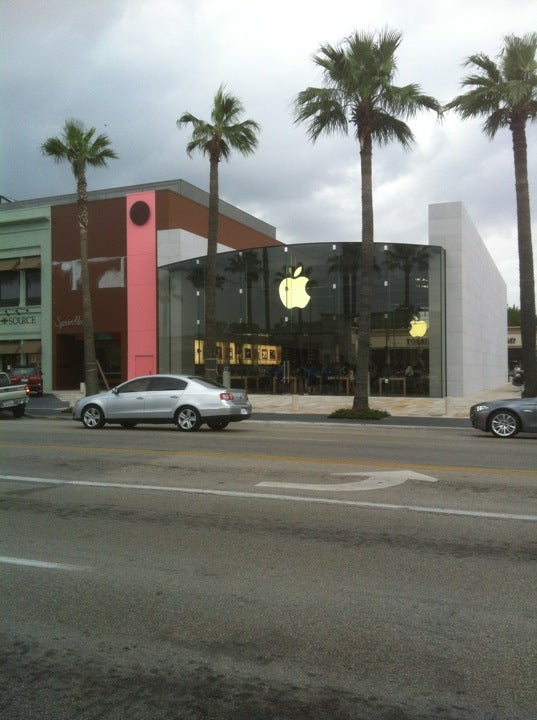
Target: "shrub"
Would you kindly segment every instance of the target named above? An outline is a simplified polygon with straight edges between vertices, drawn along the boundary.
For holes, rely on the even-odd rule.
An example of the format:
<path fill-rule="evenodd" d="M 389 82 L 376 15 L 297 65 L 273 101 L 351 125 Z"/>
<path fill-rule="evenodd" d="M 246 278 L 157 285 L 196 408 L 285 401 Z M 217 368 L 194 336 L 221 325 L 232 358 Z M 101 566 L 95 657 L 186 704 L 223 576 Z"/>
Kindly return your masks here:
<path fill-rule="evenodd" d="M 390 417 L 390 413 L 384 410 L 370 409 L 360 412 L 355 411 L 351 408 L 343 408 L 334 411 L 327 417 L 341 419 L 370 420 L 378 421 Z"/>

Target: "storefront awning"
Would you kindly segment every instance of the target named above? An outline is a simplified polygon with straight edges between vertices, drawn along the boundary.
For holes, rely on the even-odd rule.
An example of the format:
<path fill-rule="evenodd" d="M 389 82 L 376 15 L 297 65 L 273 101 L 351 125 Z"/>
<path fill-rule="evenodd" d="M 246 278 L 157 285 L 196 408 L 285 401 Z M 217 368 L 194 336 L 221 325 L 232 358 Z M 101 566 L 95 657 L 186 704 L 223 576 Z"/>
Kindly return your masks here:
<path fill-rule="evenodd" d="M 40 256 L 33 256 L 31 257 L 25 257 L 21 258 L 19 263 L 16 269 L 19 270 L 32 269 L 36 269 L 41 267 L 41 260 Z"/>
<path fill-rule="evenodd" d="M 19 258 L 13 258 L 7 259 L 0 260 L 0 271 L 7 271 L 16 269 L 19 263 Z"/>
<path fill-rule="evenodd" d="M 20 346 L 20 342 L 7 342 L 3 341 L 5 342 L 0 342 L 0 354 L 14 354 L 18 353 Z"/>
<path fill-rule="evenodd" d="M 20 348 L 20 353 L 30 354 L 41 353 L 41 341 L 37 340 L 29 340 L 21 343 Z"/>

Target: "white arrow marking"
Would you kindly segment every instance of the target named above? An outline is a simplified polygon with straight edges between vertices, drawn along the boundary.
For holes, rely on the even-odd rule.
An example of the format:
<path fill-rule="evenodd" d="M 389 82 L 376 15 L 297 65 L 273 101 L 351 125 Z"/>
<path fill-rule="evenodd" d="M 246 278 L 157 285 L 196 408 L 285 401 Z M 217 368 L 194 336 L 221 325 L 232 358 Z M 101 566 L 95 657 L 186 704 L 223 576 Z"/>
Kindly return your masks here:
<path fill-rule="evenodd" d="M 43 561 L 33 560 L 29 559 L 0 556 L 0 563 L 17 565 L 49 569 L 71 570 L 73 571 L 85 569 L 80 566 L 68 564 Z"/>
<path fill-rule="evenodd" d="M 257 486 L 268 487 L 274 487 L 292 489 L 300 489 L 314 491 L 331 491 L 340 492 L 373 490 L 386 488 L 402 484 L 408 480 L 413 480 L 429 482 L 437 482 L 436 478 L 428 476 L 411 471 L 381 471 L 369 473 L 334 473 L 333 476 L 357 476 L 365 479 L 353 482 L 334 484 L 314 484 L 292 483 L 264 482 L 256 484 Z"/>
<path fill-rule="evenodd" d="M 44 484 L 48 485 L 53 484 L 64 486 L 76 486 L 149 491 L 171 492 L 192 495 L 240 498 L 246 498 L 250 500 L 262 500 L 317 504 L 397 511 L 411 511 L 419 513 L 449 515 L 465 517 L 475 517 L 498 520 L 507 520 L 537 522 L 537 515 L 524 515 L 505 513 L 496 513 L 483 511 L 393 504 L 384 503 L 289 495 L 268 494 L 234 491 L 214 490 L 198 488 L 184 488 L 171 486 L 138 485 L 134 484 L 60 480 L 56 479 L 34 478 L 19 476 L 0 475 L 0 480 Z M 433 477 L 427 481 L 436 481 Z"/>

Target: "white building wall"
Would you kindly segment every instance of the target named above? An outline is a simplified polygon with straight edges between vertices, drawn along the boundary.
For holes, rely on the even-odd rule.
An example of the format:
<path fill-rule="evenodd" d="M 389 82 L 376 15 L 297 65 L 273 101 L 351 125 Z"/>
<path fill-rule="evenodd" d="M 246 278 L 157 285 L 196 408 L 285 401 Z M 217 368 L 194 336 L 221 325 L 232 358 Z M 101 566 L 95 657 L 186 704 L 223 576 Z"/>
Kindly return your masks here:
<path fill-rule="evenodd" d="M 192 233 L 183 229 L 170 229 L 157 231 L 157 265 L 160 267 L 174 263 L 198 257 L 206 256 L 207 250 L 207 238 Z M 231 248 L 221 244 L 217 244 L 217 252 L 229 252 Z"/>
<path fill-rule="evenodd" d="M 445 247 L 446 255 L 446 385 L 448 397 L 463 397 L 498 387 L 507 381 L 507 287 L 461 201 L 429 205 L 429 244 Z"/>

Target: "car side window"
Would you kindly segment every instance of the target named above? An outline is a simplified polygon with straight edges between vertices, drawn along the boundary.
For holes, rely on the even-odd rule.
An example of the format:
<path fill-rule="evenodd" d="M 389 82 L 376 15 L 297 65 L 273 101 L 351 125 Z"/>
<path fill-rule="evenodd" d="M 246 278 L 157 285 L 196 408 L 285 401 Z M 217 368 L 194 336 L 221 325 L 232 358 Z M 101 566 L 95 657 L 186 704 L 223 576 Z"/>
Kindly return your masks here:
<path fill-rule="evenodd" d="M 118 392 L 123 394 L 124 393 L 139 392 L 146 391 L 148 387 L 149 383 L 149 378 L 138 378 L 126 383 L 119 388 Z"/>
<path fill-rule="evenodd" d="M 153 377 L 150 381 L 148 391 L 167 391 L 184 390 L 187 384 L 185 381 L 177 378 L 169 377 Z"/>

